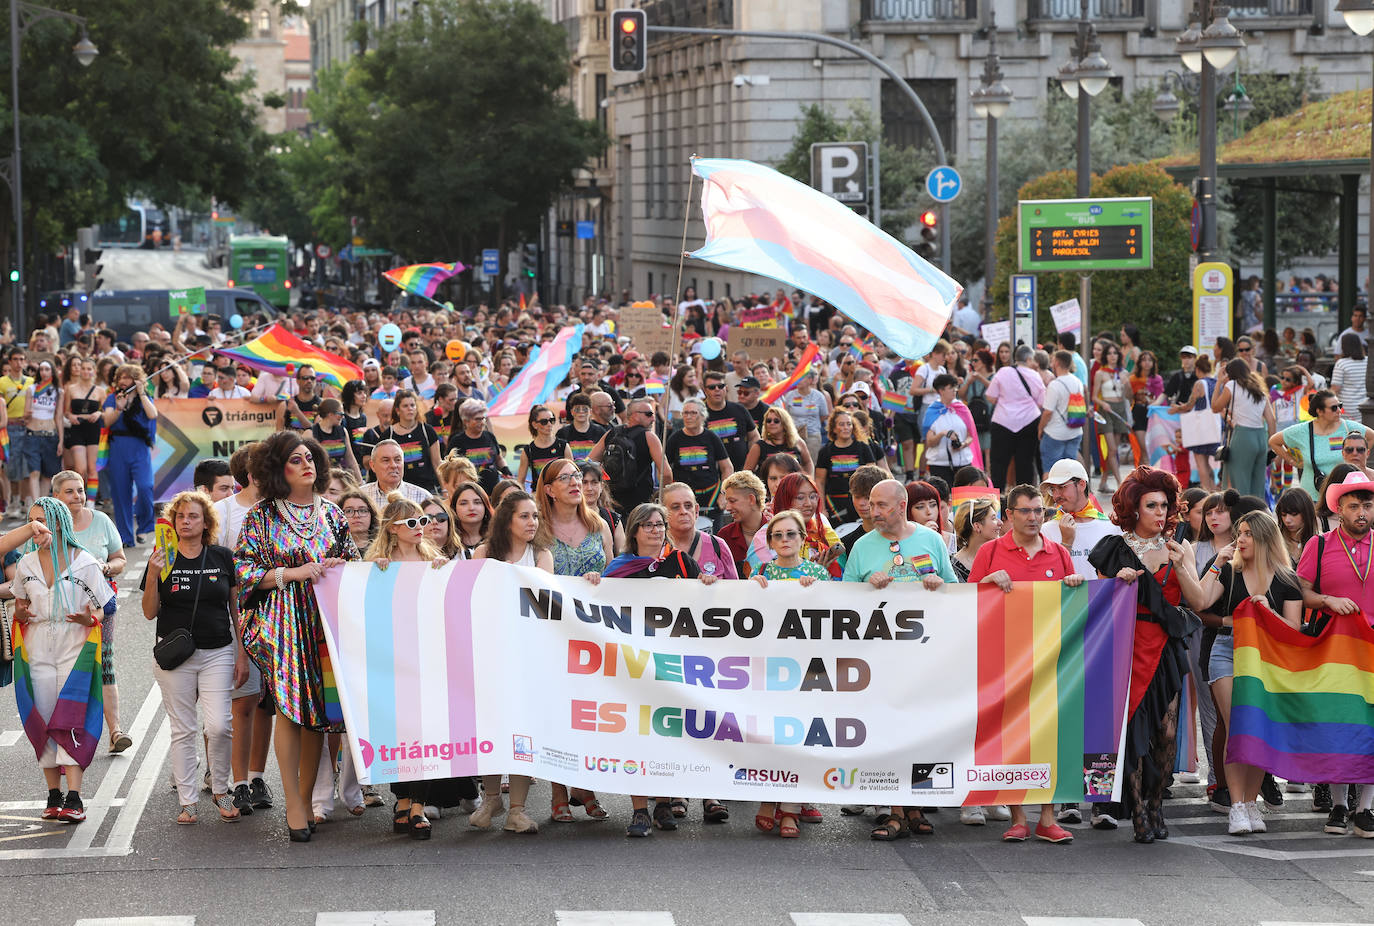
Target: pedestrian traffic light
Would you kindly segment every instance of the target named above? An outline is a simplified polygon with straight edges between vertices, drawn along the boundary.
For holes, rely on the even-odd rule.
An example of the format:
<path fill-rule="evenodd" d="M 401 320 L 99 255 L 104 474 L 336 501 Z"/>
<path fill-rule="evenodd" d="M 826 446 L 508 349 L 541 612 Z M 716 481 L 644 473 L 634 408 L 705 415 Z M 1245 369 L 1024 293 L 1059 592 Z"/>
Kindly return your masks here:
<path fill-rule="evenodd" d="M 20 273 L 18 269 L 11 269 L 9 273 L 9 281 L 13 284 L 17 284 L 20 279 Z"/>
<path fill-rule="evenodd" d="M 88 248 L 83 250 L 83 258 L 82 262 L 84 278 L 84 288 L 87 293 L 98 291 L 102 287 L 103 281 L 101 276 L 103 272 L 103 264 L 99 262 L 104 250 Z"/>
<path fill-rule="evenodd" d="M 939 212 L 933 209 L 923 211 L 919 217 L 920 231 L 919 240 L 914 249 L 916 253 L 927 260 L 932 260 L 938 255 L 939 229 Z"/>
<path fill-rule="evenodd" d="M 536 277 L 539 264 L 539 245 L 536 243 L 528 243 L 523 245 L 522 263 L 523 275 L 527 278 L 532 280 Z"/>
<path fill-rule="evenodd" d="M 646 67 L 646 44 L 647 40 L 646 15 L 643 10 L 617 10 L 612 13 L 612 34 L 611 65 L 613 71 L 641 73 Z"/>

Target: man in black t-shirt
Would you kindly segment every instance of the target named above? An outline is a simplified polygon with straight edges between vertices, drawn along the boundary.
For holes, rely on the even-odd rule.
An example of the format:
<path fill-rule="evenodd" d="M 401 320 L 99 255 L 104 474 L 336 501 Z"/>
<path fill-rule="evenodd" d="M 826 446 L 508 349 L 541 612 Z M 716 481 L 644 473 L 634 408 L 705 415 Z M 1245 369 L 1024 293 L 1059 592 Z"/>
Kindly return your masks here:
<path fill-rule="evenodd" d="M 1165 382 L 1164 393 L 1166 404 L 1175 405 L 1187 402 L 1198 379 L 1195 366 L 1198 353 L 1196 348 L 1190 345 L 1184 345 L 1180 350 L 1181 369 L 1172 372 Z M 1186 489 L 1190 478 L 1191 466 L 1190 453 L 1181 447 L 1174 456 L 1175 472 L 1182 475 L 1180 481 Z"/>
<path fill-rule="evenodd" d="M 704 377 L 704 387 L 707 410 L 706 429 L 717 436 L 723 442 L 734 471 L 741 470 L 749 451 L 759 438 L 758 426 L 749 411 L 740 405 L 726 400 L 726 378 L 724 373 L 709 370 Z"/>
<path fill-rule="evenodd" d="M 736 389 L 739 399 L 739 405 L 747 411 L 754 422 L 756 431 L 761 431 L 764 417 L 769 407 L 760 401 L 762 393 L 762 385 L 756 377 L 750 375 L 744 377 L 737 385 Z"/>
<path fill-rule="evenodd" d="M 585 359 L 578 364 L 578 385 L 572 392 L 568 393 L 567 398 L 580 393 L 591 395 L 599 391 L 609 394 L 617 414 L 623 413 L 625 406 L 624 401 L 619 395 L 609 384 L 599 380 L 600 368 L 596 361 Z"/>
<path fill-rule="evenodd" d="M 609 471 L 611 493 L 617 508 L 626 516 L 638 505 L 651 500 L 654 491 L 653 466 L 657 465 L 661 485 L 673 481 L 673 475 L 666 458 L 662 443 L 653 431 L 655 416 L 655 403 L 648 399 L 637 399 L 630 402 L 626 413 L 627 425 L 609 430 L 589 453 L 588 459 L 597 462 L 604 462 L 607 454 L 607 443 L 615 436 L 623 435 L 633 449 L 632 470 L 617 478 Z"/>

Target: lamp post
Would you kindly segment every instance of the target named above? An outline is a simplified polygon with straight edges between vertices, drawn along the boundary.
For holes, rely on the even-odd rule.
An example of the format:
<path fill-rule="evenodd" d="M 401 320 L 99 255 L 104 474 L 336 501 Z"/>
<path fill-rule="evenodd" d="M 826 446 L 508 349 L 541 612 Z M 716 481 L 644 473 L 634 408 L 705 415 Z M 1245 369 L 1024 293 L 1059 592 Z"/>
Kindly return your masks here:
<path fill-rule="evenodd" d="M 1202 261 L 1211 261 L 1217 253 L 1216 190 L 1217 104 L 1216 73 L 1230 67 L 1245 44 L 1239 32 L 1229 21 L 1230 7 L 1223 3 L 1215 4 L 1210 0 L 1196 0 L 1188 28 L 1176 39 L 1175 46 L 1185 67 L 1199 75 L 1199 165 L 1197 188 L 1200 216 L 1198 258 Z"/>
<path fill-rule="evenodd" d="M 1366 36 L 1374 31 L 1374 0 L 1339 0 L 1335 9 L 1342 14 L 1348 27 L 1359 36 Z M 1374 121 L 1371 125 L 1370 226 L 1367 232 L 1370 259 L 1368 273 L 1374 279 Z M 1361 419 L 1367 426 L 1374 422 L 1374 364 L 1366 364 L 1366 401 L 1360 404 Z M 1353 285 L 1358 287 L 1358 281 L 1342 281 L 1342 286 Z M 1370 287 L 1366 287 L 1367 299 Z"/>
<path fill-rule="evenodd" d="M 1090 100 L 1105 89 L 1113 74 L 1101 51 L 1095 27 L 1089 15 L 1090 0 L 1080 0 L 1080 17 L 1071 59 L 1059 71 L 1060 85 L 1066 94 L 1077 101 L 1077 162 L 1076 195 L 1081 199 L 1091 196 Z M 1091 361 L 1091 276 L 1083 273 L 1080 277 L 1081 341 L 1080 349 L 1086 361 Z"/>
<path fill-rule="evenodd" d="M 997 122 L 1009 109 L 1013 100 L 1013 94 L 1004 82 L 996 47 L 995 12 L 989 22 L 989 48 L 980 86 L 971 93 L 971 105 L 976 116 L 987 120 L 986 133 L 986 165 L 987 186 L 985 227 L 986 247 L 983 304 L 983 317 L 987 320 L 991 307 L 991 292 L 996 271 L 996 234 L 999 215 L 999 186 L 997 151 L 998 131 Z"/>
<path fill-rule="evenodd" d="M 11 288 L 13 320 L 16 338 L 21 336 L 27 281 L 24 266 L 24 253 L 22 194 L 22 157 L 19 100 L 19 57 L 22 37 L 33 24 L 44 20 L 58 17 L 81 25 L 81 37 L 73 47 L 73 54 L 83 67 L 89 66 L 100 52 L 91 41 L 86 28 L 87 20 L 81 16 L 41 6 L 21 0 L 10 0 L 11 92 L 13 131 L 13 148 L 11 158 L 0 168 L 0 172 L 10 188 L 15 232 L 17 270 L 11 273 Z"/>

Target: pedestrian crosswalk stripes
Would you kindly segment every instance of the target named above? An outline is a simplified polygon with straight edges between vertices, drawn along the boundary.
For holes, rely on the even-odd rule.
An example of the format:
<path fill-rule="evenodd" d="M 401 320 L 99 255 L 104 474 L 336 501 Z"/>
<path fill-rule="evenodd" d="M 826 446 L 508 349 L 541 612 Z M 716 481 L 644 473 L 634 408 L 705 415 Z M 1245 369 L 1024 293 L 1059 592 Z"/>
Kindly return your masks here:
<path fill-rule="evenodd" d="M 437 913 L 433 910 L 394 910 L 392 911 L 359 911 L 321 912 L 316 915 L 315 926 L 435 926 Z"/>
<path fill-rule="evenodd" d="M 1025 926 L 1144 926 L 1138 919 L 1130 918 L 1090 917 L 1038 917 L 1022 916 Z"/>
<path fill-rule="evenodd" d="M 675 926 L 675 920 L 671 913 L 664 911 L 568 911 L 558 910 L 555 914 L 558 926 Z"/>
<path fill-rule="evenodd" d="M 822 913 L 789 913 L 793 926 L 910 926 L 910 922 L 904 915 L 879 913 L 820 912 Z"/>
<path fill-rule="evenodd" d="M 552 926 L 678 926 L 674 914 L 668 911 L 554 910 Z M 390 910 L 386 911 L 328 911 L 315 914 L 315 926 L 435 926 L 440 922 L 434 910 Z M 874 912 L 795 912 L 786 914 L 790 926 L 912 926 L 911 921 L 903 914 Z M 76 921 L 74 926 L 196 926 L 196 917 L 192 915 L 169 915 L 95 918 L 84 918 Z M 1085 916 L 1021 916 L 1023 926 L 1145 926 L 1140 919 Z M 1374 926 L 1374 923 L 1279 921 L 1260 921 L 1254 926 Z M 992 914 L 988 922 L 1006 923 L 1011 920 L 1004 914 Z M 763 915 L 754 922 L 776 922 L 771 915 Z M 458 918 L 445 918 L 452 922 L 466 922 Z"/>
<path fill-rule="evenodd" d="M 194 926 L 196 918 L 192 916 L 132 916 L 130 917 L 84 918 L 76 921 L 74 926 Z"/>

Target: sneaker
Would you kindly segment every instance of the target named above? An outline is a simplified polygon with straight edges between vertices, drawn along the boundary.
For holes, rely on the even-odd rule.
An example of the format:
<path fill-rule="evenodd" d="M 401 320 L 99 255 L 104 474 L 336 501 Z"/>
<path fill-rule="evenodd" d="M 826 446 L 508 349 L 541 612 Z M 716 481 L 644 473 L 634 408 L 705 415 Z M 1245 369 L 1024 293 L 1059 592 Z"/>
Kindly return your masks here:
<path fill-rule="evenodd" d="M 638 809 L 633 812 L 632 821 L 628 824 L 626 832 L 627 837 L 649 837 L 652 832 L 652 823 L 647 809 Z"/>
<path fill-rule="evenodd" d="M 1179 784 L 1196 784 L 1201 783 L 1201 776 L 1196 772 L 1185 772 L 1187 771 L 1176 774 L 1175 779 Z"/>
<path fill-rule="evenodd" d="M 1260 792 L 1261 797 L 1265 805 L 1271 810 L 1277 810 L 1283 807 L 1284 798 L 1272 774 L 1266 773 L 1263 777 Z"/>
<path fill-rule="evenodd" d="M 1333 803 L 1330 784 L 1319 783 L 1313 786 L 1313 795 L 1312 808 L 1314 812 L 1330 812 L 1333 808 Z"/>
<path fill-rule="evenodd" d="M 63 792 L 59 789 L 51 789 L 48 793 L 47 804 L 41 816 L 43 820 L 54 820 L 59 819 L 61 810 L 63 805 Z"/>
<path fill-rule="evenodd" d="M 1347 820 L 1347 811 L 1344 805 L 1334 805 L 1331 810 L 1323 829 L 1324 833 L 1335 835 L 1346 835 L 1348 831 Z"/>
<path fill-rule="evenodd" d="M 1284 793 L 1305 793 L 1307 789 L 1307 785 L 1305 783 L 1293 781 L 1287 781 L 1284 786 Z"/>
<path fill-rule="evenodd" d="M 374 787 L 370 785 L 365 785 L 362 789 L 365 807 L 377 807 L 384 806 L 385 803 L 383 799 L 376 791 Z"/>
<path fill-rule="evenodd" d="M 1244 835 L 1252 832 L 1248 811 L 1244 803 L 1235 803 L 1230 805 L 1229 812 L 1228 833 L 1232 835 Z"/>
<path fill-rule="evenodd" d="M 475 801 L 471 799 L 464 798 L 459 800 L 458 808 L 461 813 L 471 814 L 477 809 L 477 805 Z"/>
<path fill-rule="evenodd" d="M 1041 823 L 1036 826 L 1034 833 L 1037 839 L 1054 843 L 1065 843 L 1073 840 L 1073 835 L 1055 822 L 1048 825 Z"/>
<path fill-rule="evenodd" d="M 982 807 L 977 806 L 961 807 L 960 814 L 960 821 L 962 824 L 980 826 L 985 825 L 986 821 L 986 816 Z"/>
<path fill-rule="evenodd" d="M 1009 821 L 1011 817 L 1009 809 L 1004 805 L 989 806 L 985 808 L 985 812 L 987 819 L 991 821 L 1004 822 Z"/>
<path fill-rule="evenodd" d="M 1209 799 L 1209 805 L 1210 809 L 1217 813 L 1224 814 L 1229 813 L 1232 806 L 1232 801 L 1228 789 L 1223 787 L 1218 787 L 1212 793 Z"/>
<path fill-rule="evenodd" d="M 1061 824 L 1078 824 L 1082 822 L 1081 812 L 1077 804 L 1065 804 L 1061 805 L 1056 815 L 1056 821 Z"/>
<path fill-rule="evenodd" d="M 473 827 L 481 829 L 490 828 L 493 817 L 498 816 L 505 811 L 504 802 L 499 793 L 490 795 L 484 795 L 481 805 L 469 817 L 469 824 Z"/>
<path fill-rule="evenodd" d="M 249 792 L 253 808 L 258 809 L 270 809 L 273 805 L 273 800 L 271 792 L 262 777 L 254 777 L 249 784 Z"/>
<path fill-rule="evenodd" d="M 74 824 L 84 822 L 86 818 L 84 807 L 78 792 L 72 791 L 67 794 L 57 818 L 62 822 Z"/>
<path fill-rule="evenodd" d="M 122 753 L 133 745 L 133 741 L 126 733 L 117 730 L 110 733 L 110 741 L 109 754 L 115 754 Z"/>
<path fill-rule="evenodd" d="M 1027 840 L 1030 834 L 1029 827 L 1025 824 L 1016 824 L 1004 832 L 1002 836 L 1002 840 L 1008 842 L 1023 842 Z"/>
<path fill-rule="evenodd" d="M 232 795 L 234 807 L 244 816 L 251 815 L 254 809 L 248 786 L 245 784 L 239 784 L 233 790 Z"/>
<path fill-rule="evenodd" d="M 822 822 L 823 818 L 822 812 L 812 804 L 803 804 L 798 815 L 801 822 L 813 824 L 818 824 Z"/>
<path fill-rule="evenodd" d="M 1097 808 L 1094 808 L 1091 814 L 1091 824 L 1093 829 L 1100 830 L 1114 830 L 1118 828 L 1118 820 L 1111 814 L 1104 810 L 1100 812 Z"/>
<path fill-rule="evenodd" d="M 503 829 L 508 832 L 523 834 L 538 834 L 538 824 L 526 814 L 522 807 L 512 807 L 507 816 L 506 823 Z"/>
<path fill-rule="evenodd" d="M 1351 815 L 1350 822 L 1356 835 L 1365 838 L 1374 838 L 1374 812 L 1368 809 L 1363 809 Z"/>
<path fill-rule="evenodd" d="M 1251 832 L 1256 833 L 1263 833 L 1267 832 L 1267 827 L 1258 801 L 1242 804 L 1241 806 L 1245 807 L 1250 822 Z"/>
<path fill-rule="evenodd" d="M 655 803 L 652 814 L 653 827 L 666 831 L 673 831 L 677 829 L 677 823 L 670 804 L 665 802 Z"/>

